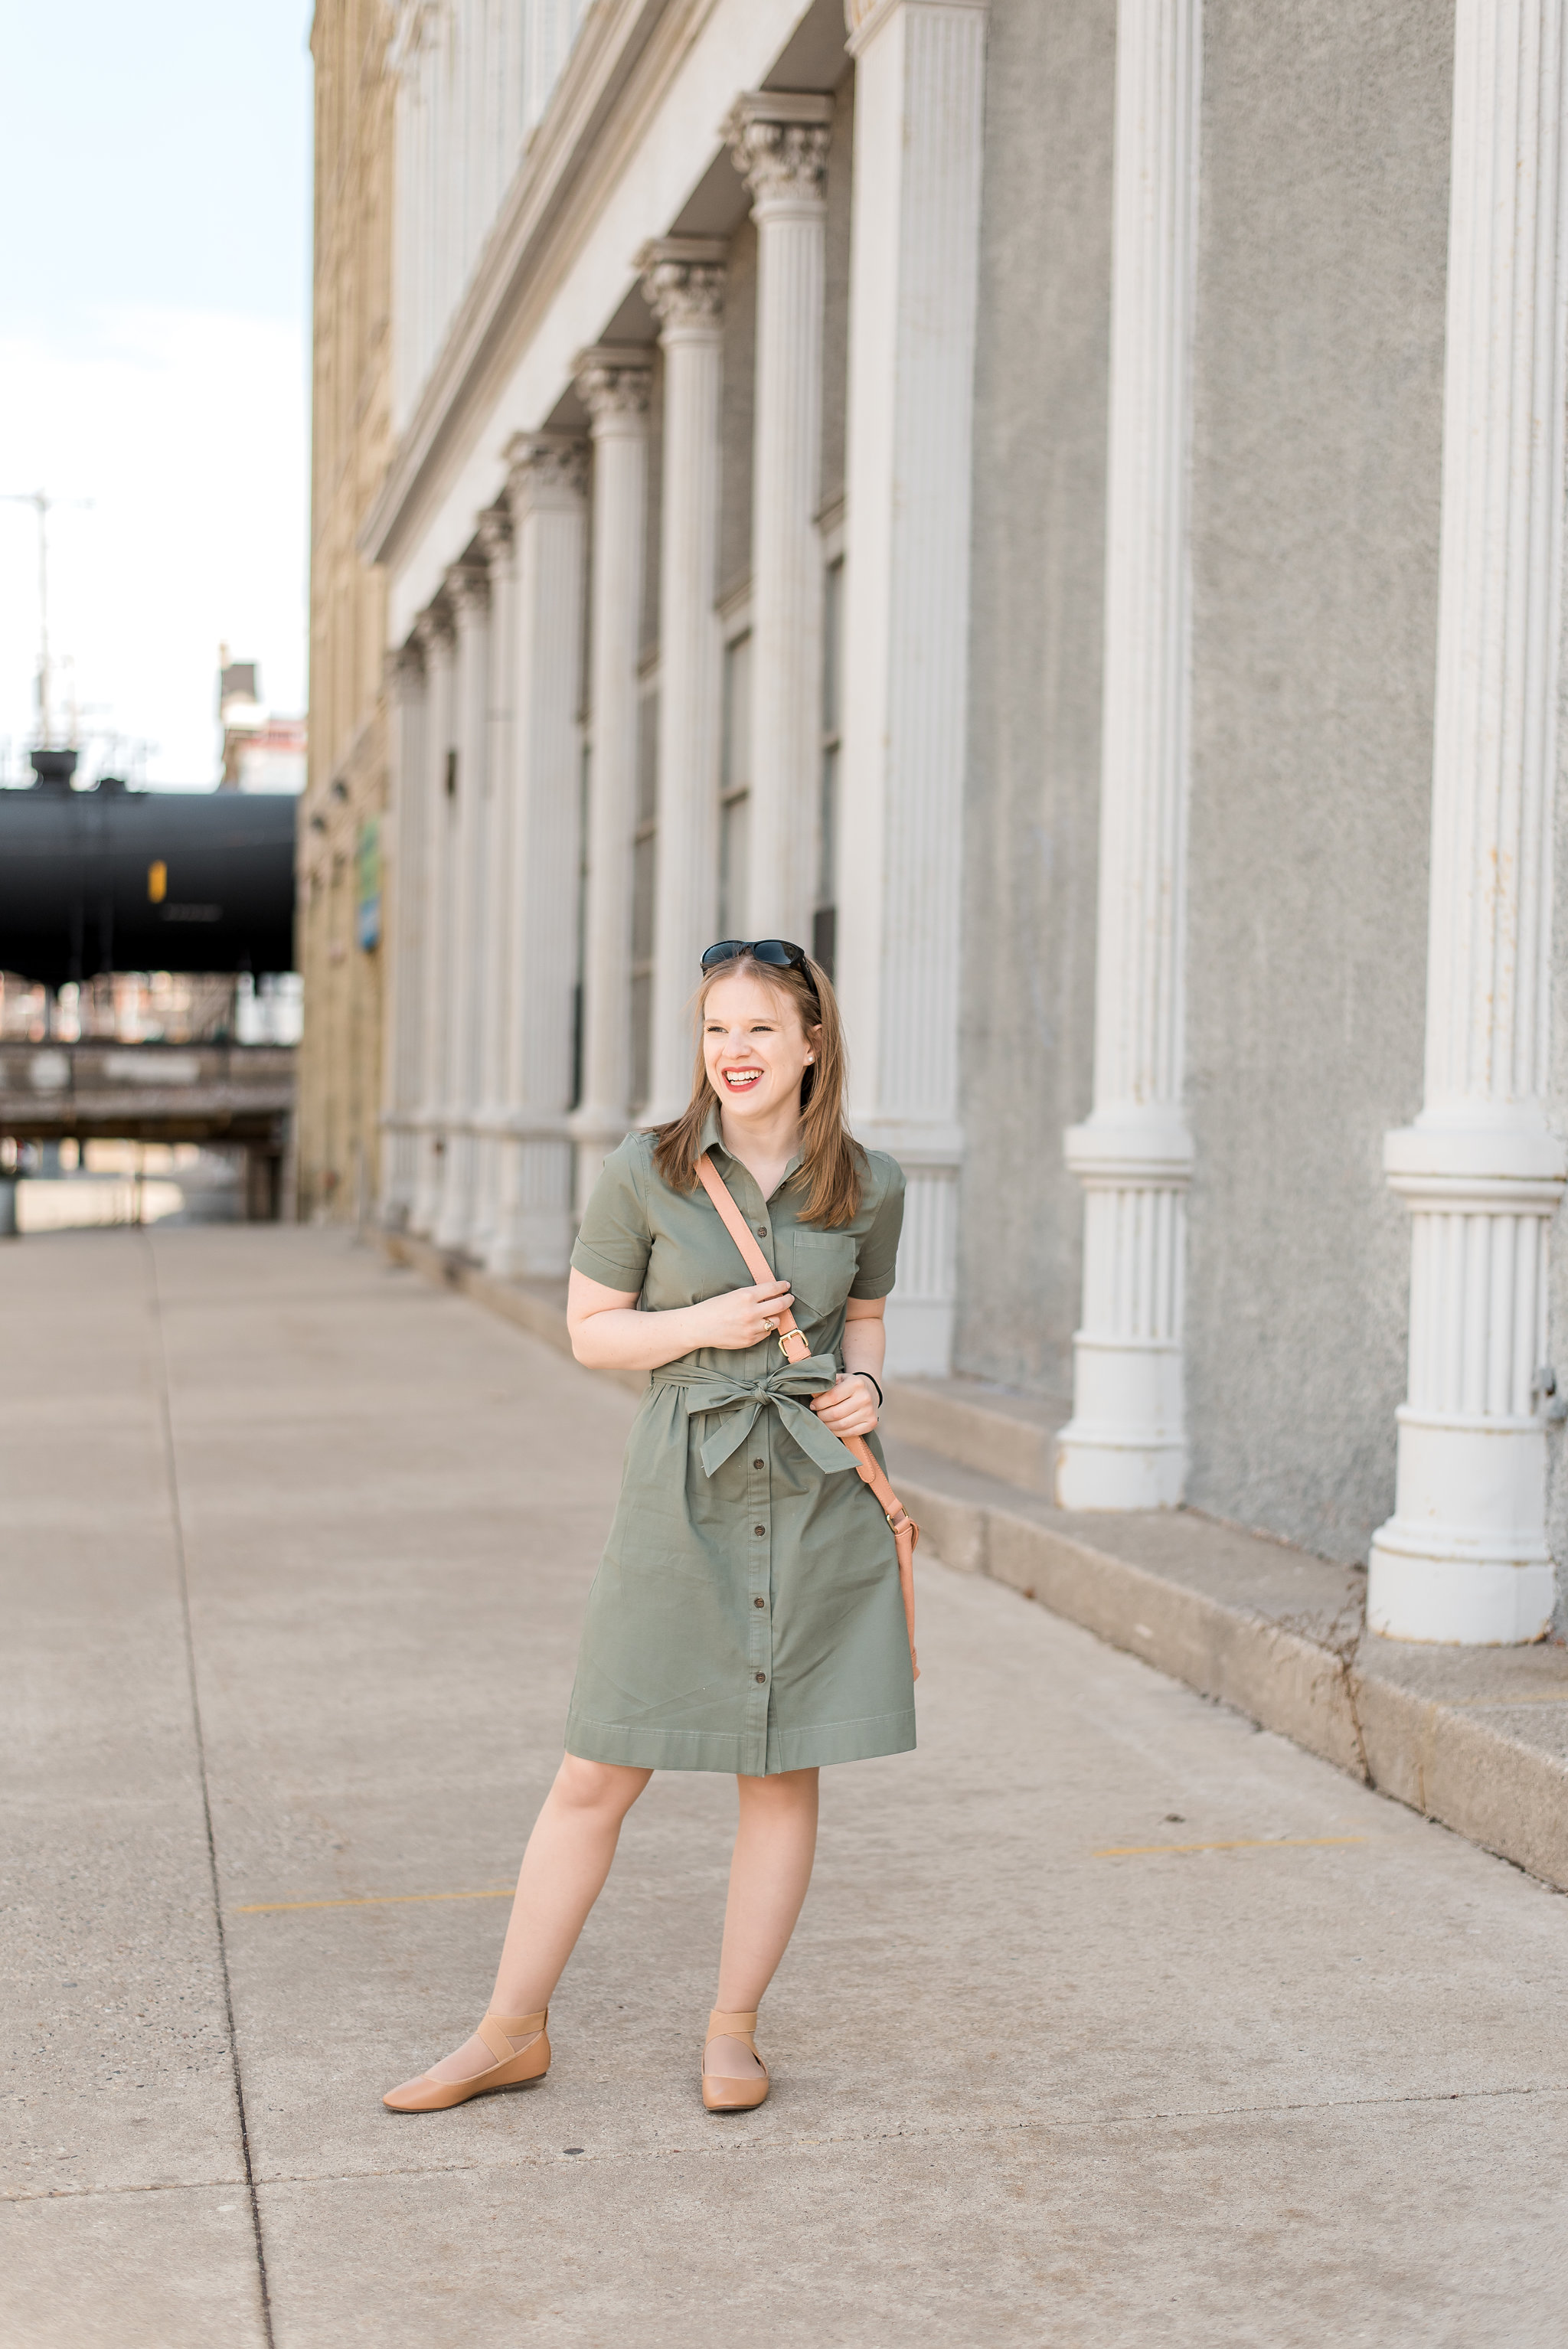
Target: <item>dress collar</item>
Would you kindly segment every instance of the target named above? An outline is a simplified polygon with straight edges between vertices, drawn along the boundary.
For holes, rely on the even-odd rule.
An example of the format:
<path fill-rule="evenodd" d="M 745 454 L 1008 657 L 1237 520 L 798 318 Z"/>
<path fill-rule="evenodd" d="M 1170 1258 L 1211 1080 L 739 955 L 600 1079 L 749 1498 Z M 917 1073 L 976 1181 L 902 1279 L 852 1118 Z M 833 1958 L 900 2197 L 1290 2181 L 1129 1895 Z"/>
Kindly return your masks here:
<path fill-rule="evenodd" d="M 741 1164 L 727 1148 L 722 1140 L 721 1108 L 715 1098 L 710 1103 L 702 1129 L 701 1147 L 720 1154 L 732 1164 Z M 783 1189 L 802 1164 L 803 1153 L 798 1149 L 789 1161 L 777 1188 Z"/>

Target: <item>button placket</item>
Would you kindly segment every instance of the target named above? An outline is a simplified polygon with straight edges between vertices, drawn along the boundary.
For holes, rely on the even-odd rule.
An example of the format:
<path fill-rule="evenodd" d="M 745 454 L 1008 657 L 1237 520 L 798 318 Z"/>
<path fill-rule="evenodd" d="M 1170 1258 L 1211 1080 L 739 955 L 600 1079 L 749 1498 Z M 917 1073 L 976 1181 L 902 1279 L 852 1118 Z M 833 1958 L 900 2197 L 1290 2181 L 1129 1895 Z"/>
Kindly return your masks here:
<path fill-rule="evenodd" d="M 758 1415 L 748 1442 L 747 1519 L 743 1535 L 748 1547 L 747 1609 L 750 1628 L 748 1644 L 751 1697 L 756 1702 L 759 1731 L 765 1742 L 772 1675 L 771 1558 L 769 1465 L 773 1435 L 773 1413 L 765 1409 Z"/>

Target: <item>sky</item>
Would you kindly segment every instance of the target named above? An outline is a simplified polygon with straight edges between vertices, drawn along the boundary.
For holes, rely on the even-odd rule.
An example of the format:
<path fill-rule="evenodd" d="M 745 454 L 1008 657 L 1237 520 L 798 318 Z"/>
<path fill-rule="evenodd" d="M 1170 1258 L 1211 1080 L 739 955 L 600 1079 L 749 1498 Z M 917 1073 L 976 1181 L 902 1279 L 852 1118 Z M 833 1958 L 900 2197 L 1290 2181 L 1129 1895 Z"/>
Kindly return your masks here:
<path fill-rule="evenodd" d="M 305 697 L 311 68 L 306 0 L 0 0 L 0 32 L 10 98 L 0 172 L 0 494 L 46 492 L 62 502 L 49 519 L 49 620 L 58 740 L 74 689 L 85 773 L 128 771 L 155 786 L 210 787 L 217 778 L 216 672 L 220 642 L 261 666 L 262 696 L 277 712 L 303 710 Z M 35 730 L 38 645 L 37 523 L 31 506 L 0 502 L 0 777 L 22 780 Z"/>

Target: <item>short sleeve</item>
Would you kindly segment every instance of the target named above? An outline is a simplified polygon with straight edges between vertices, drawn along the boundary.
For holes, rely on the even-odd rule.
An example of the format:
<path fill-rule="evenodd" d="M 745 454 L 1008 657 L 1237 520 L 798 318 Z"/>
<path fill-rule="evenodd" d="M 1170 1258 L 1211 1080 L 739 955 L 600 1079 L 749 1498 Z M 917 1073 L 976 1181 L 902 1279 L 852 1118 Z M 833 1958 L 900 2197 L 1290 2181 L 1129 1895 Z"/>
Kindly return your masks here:
<path fill-rule="evenodd" d="M 849 1293 L 851 1299 L 873 1300 L 889 1295 L 895 1283 L 897 1250 L 903 1224 L 905 1185 L 903 1170 L 896 1162 L 878 1153 L 875 1163 L 887 1177 L 870 1226 L 859 1241 L 857 1274 Z"/>
<path fill-rule="evenodd" d="M 640 1137 L 631 1136 L 607 1158 L 593 1191 L 570 1258 L 573 1268 L 603 1285 L 620 1291 L 641 1294 L 653 1243 L 635 1161 Z"/>

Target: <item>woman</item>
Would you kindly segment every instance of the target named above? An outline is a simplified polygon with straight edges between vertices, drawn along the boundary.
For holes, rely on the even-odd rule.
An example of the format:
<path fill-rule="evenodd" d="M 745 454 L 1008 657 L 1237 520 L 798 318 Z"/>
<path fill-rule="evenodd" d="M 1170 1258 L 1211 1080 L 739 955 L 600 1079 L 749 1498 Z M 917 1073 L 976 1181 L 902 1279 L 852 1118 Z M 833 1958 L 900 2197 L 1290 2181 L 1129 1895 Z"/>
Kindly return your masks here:
<path fill-rule="evenodd" d="M 631 1135 L 605 1163 L 573 1249 L 567 1315 L 575 1357 L 586 1366 L 648 1371 L 649 1387 L 629 1436 L 620 1504 L 590 1599 L 562 1765 L 528 1842 L 489 2013 L 461 2049 L 384 2099 L 397 2111 L 438 2110 L 545 2074 L 547 2003 L 612 1863 L 622 1821 L 656 1767 L 735 1771 L 740 1803 L 717 1984 L 702 2064 L 702 2095 L 708 2110 L 750 2109 L 767 2097 L 769 2076 L 754 2044 L 758 2006 L 786 1950 L 810 1882 L 817 1830 L 819 1764 L 909 1750 L 915 1744 L 911 1660 L 892 1534 L 839 1437 L 871 1434 L 878 1421 L 885 1298 L 893 1286 L 904 1180 L 893 1159 L 861 1149 L 843 1126 L 844 1056 L 838 1011 L 826 974 L 788 941 L 722 942 L 705 954 L 697 1005 L 700 1044 L 691 1103 L 673 1124 Z M 706 1148 L 777 1276 L 756 1285 L 696 1174 Z M 810 1342 L 810 1361 L 784 1360 L 776 1324 L 789 1308 Z"/>

